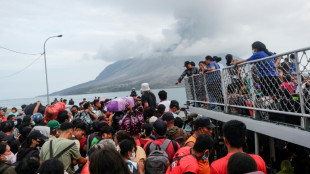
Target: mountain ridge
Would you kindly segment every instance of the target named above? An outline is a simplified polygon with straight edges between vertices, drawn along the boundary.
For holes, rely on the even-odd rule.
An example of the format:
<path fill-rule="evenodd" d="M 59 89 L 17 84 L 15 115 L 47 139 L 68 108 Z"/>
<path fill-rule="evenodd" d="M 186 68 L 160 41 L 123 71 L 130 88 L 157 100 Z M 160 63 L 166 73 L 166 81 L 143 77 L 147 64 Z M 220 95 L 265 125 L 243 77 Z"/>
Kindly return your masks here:
<path fill-rule="evenodd" d="M 199 61 L 204 60 L 204 56 L 172 56 L 170 57 L 163 57 L 143 59 L 141 58 L 134 58 L 122 60 L 113 63 L 109 65 L 93 80 L 76 85 L 53 93 L 50 95 L 64 95 L 87 94 L 93 93 L 114 92 L 128 90 L 133 88 L 140 89 L 140 85 L 145 82 L 150 84 L 150 87 L 154 89 L 157 88 L 166 88 L 175 87 L 174 83 L 185 69 L 183 65 L 185 61 L 194 61 L 197 68 Z M 221 63 L 223 64 L 225 54 L 219 54 L 222 59 Z M 179 86 L 183 86 L 183 82 L 182 84 Z"/>

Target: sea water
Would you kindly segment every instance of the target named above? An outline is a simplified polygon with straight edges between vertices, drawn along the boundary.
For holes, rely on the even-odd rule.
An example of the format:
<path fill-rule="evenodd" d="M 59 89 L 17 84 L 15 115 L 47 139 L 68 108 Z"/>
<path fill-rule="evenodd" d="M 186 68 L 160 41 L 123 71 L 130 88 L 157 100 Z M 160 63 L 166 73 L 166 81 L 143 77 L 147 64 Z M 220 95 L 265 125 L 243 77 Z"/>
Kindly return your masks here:
<path fill-rule="evenodd" d="M 96 97 L 100 97 L 100 99 L 112 99 L 116 97 L 125 97 L 130 95 L 131 91 L 123 91 L 119 92 L 101 93 L 88 94 L 72 95 L 54 96 L 50 96 L 50 102 L 54 101 L 55 97 L 59 100 L 61 99 L 59 98 L 66 99 L 68 103 L 70 99 L 73 99 L 75 103 L 73 104 L 77 105 L 84 99 L 82 98 L 86 98 L 87 101 L 93 101 Z M 37 101 L 41 101 L 42 105 L 46 105 L 48 99 L 44 96 L 41 97 L 27 98 L 14 99 L 0 100 L 0 107 L 5 107 L 10 108 L 15 107 L 19 109 L 21 108 L 21 105 L 25 104 L 27 105 L 33 103 Z M 168 100 L 176 100 L 180 103 L 179 104 L 181 108 L 186 102 L 186 99 L 185 88 L 168 88 L 166 89 L 158 89 L 150 90 L 155 94 L 157 101 L 158 102 L 159 102 L 158 93 L 160 90 L 165 90 L 168 94 Z M 136 88 L 137 96 L 141 96 L 140 90 Z"/>

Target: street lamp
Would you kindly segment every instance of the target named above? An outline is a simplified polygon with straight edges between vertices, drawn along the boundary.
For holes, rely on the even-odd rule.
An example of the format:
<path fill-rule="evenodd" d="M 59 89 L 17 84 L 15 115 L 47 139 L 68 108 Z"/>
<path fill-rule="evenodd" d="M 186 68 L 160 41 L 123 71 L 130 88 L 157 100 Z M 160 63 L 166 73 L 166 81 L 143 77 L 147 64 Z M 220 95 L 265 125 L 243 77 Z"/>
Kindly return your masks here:
<path fill-rule="evenodd" d="M 43 51 L 44 56 L 45 68 L 46 81 L 47 93 L 47 105 L 50 104 L 49 95 L 48 80 L 47 70 L 46 57 L 46 53 L 45 46 L 47 41 L 52 38 L 58 37 L 62 37 L 62 35 L 57 35 L 59 36 L 52 36 L 46 39 L 44 43 L 44 53 Z"/>

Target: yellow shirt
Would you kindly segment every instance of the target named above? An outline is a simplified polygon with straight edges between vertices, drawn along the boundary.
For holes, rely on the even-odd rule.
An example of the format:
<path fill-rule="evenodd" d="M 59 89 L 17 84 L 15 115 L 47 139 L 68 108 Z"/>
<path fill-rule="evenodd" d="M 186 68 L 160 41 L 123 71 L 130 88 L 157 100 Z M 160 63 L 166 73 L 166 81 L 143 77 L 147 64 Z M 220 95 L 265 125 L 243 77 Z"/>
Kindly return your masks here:
<path fill-rule="evenodd" d="M 199 174 L 210 174 L 210 167 L 208 159 L 205 160 L 201 159 L 200 159 L 198 163 L 199 163 Z"/>
<path fill-rule="evenodd" d="M 140 159 L 142 159 L 146 160 L 146 154 L 143 148 L 139 146 L 136 146 L 137 151 L 136 149 L 136 155 L 134 159 L 131 161 L 138 163 Z"/>
<path fill-rule="evenodd" d="M 194 136 L 190 136 L 186 141 L 184 144 L 186 145 L 187 143 L 191 142 L 195 143 L 196 142 L 196 138 Z"/>

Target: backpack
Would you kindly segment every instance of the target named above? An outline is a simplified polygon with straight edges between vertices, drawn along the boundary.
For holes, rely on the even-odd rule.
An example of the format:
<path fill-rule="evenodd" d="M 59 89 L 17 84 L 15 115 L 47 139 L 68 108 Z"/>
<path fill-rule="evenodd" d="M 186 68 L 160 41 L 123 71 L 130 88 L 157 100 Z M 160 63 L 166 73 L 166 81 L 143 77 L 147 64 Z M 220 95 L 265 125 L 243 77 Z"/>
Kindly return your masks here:
<path fill-rule="evenodd" d="M 87 144 L 87 148 L 86 152 L 88 153 L 91 147 L 92 140 L 95 138 L 97 138 L 99 141 L 101 137 L 97 134 L 95 133 L 88 135 L 86 143 Z"/>
<path fill-rule="evenodd" d="M 183 146 L 188 137 L 186 133 L 183 131 L 185 130 L 180 128 L 178 132 L 173 136 L 173 140 L 174 140 L 180 144 L 182 146 Z"/>
<path fill-rule="evenodd" d="M 125 131 L 130 133 L 131 134 L 135 134 L 141 132 L 141 128 L 144 123 L 144 121 L 143 114 L 139 112 L 130 113 L 129 110 L 126 115 L 119 121 L 119 127 L 121 130 L 125 130 Z"/>
<path fill-rule="evenodd" d="M 151 107 L 155 109 L 157 105 L 156 102 L 156 96 L 150 91 L 145 91 L 142 95 L 142 103 L 143 101 L 142 105 L 144 106 L 144 102 L 146 102 L 150 105 L 148 106 Z"/>
<path fill-rule="evenodd" d="M 125 115 L 124 112 L 115 112 L 115 113 L 112 118 L 112 123 L 111 127 L 116 131 L 120 130 L 119 129 L 119 122 L 124 116 Z"/>
<path fill-rule="evenodd" d="M 51 140 L 50 143 L 50 159 L 57 159 L 61 156 L 67 151 L 75 145 L 75 142 L 74 142 L 70 145 L 64 149 L 59 153 L 58 153 L 55 157 L 53 153 L 52 142 L 54 140 Z"/>
<path fill-rule="evenodd" d="M 196 158 L 191 152 L 190 150 L 190 154 L 185 155 L 181 156 L 178 156 L 178 153 L 171 163 L 170 168 L 170 173 L 175 166 L 180 166 L 180 160 L 185 157 L 188 156 L 192 155 L 193 156 Z"/>
<path fill-rule="evenodd" d="M 0 170 L 0 172 L 1 174 L 5 172 L 6 171 L 8 170 L 6 169 L 10 169 L 8 168 L 12 166 L 10 165 L 7 164 L 7 165 Z"/>
<path fill-rule="evenodd" d="M 155 109 L 157 105 L 156 102 L 156 98 L 154 94 L 155 93 L 150 92 L 150 100 L 147 102 L 149 102 L 149 106 L 154 108 Z"/>
<path fill-rule="evenodd" d="M 185 141 L 186 141 L 188 137 L 187 134 L 184 129 L 180 128 L 176 127 L 178 126 L 173 126 L 175 127 L 169 128 L 167 129 L 166 136 L 168 139 L 173 140 L 177 142 L 182 146 L 183 146 Z"/>
<path fill-rule="evenodd" d="M 172 140 L 166 139 L 161 146 L 157 145 L 156 145 L 152 142 L 146 147 L 146 151 L 149 152 L 150 149 L 151 153 L 148 155 L 145 166 L 146 166 L 146 174 L 160 174 L 165 173 L 168 167 L 169 158 L 166 152 L 166 150 L 171 141 Z"/>
<path fill-rule="evenodd" d="M 74 119 L 81 119 L 82 120 L 89 125 L 93 124 L 92 123 L 92 120 L 90 115 L 85 111 L 84 112 L 80 112 L 74 116 Z"/>
<path fill-rule="evenodd" d="M 24 111 L 25 115 L 33 115 L 33 112 L 36 106 L 36 103 L 32 103 L 34 104 L 30 104 L 27 106 L 26 107 Z M 40 105 L 38 109 L 38 113 L 42 113 L 40 114 L 44 115 L 46 107 L 41 104 Z"/>

